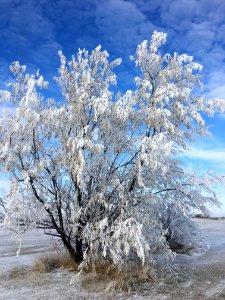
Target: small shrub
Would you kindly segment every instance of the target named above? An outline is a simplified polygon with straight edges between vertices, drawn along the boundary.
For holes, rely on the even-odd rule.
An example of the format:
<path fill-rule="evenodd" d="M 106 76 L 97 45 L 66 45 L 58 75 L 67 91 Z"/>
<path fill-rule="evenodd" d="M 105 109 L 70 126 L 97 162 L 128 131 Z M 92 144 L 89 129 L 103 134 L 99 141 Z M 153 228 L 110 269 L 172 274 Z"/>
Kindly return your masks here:
<path fill-rule="evenodd" d="M 69 255 L 64 253 L 64 254 L 53 253 L 47 255 L 41 256 L 35 261 L 34 268 L 33 266 L 34 271 L 41 273 L 46 272 L 50 272 L 61 268 L 66 269 L 72 271 L 77 271 L 78 269 L 78 265 L 71 259 Z"/>
<path fill-rule="evenodd" d="M 96 291 L 103 291 L 101 290 L 110 291 L 122 291 L 129 292 L 134 290 L 136 291 L 140 288 L 143 283 L 156 281 L 156 274 L 154 269 L 148 266 L 144 266 L 139 264 L 131 264 L 123 269 L 119 269 L 114 265 L 113 265 L 108 262 L 102 262 L 98 261 L 84 269 L 84 275 L 81 280 L 82 287 L 89 290 Z"/>

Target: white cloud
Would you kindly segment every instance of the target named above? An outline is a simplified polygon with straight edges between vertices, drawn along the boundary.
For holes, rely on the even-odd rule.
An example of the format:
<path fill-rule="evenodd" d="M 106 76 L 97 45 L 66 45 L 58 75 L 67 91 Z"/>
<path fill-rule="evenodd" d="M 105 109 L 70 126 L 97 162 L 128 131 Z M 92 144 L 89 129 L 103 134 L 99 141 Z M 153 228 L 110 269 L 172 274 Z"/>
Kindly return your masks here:
<path fill-rule="evenodd" d="M 216 97 L 221 98 L 225 98 L 225 66 L 224 68 L 215 70 L 208 75 L 208 81 L 205 87 L 207 97 L 215 98 Z"/>
<path fill-rule="evenodd" d="M 190 150 L 187 151 L 182 154 L 183 157 L 185 157 L 193 159 L 205 160 L 208 162 L 221 163 L 225 165 L 225 148 L 219 149 L 218 148 L 212 149 L 214 148 L 208 149 L 203 149 L 195 147 L 190 147 Z"/>
<path fill-rule="evenodd" d="M 225 171 L 225 148 L 203 147 L 190 147 L 190 149 L 180 154 L 181 159 L 184 159 L 187 165 L 200 171 L 205 171 L 209 170 L 209 169 L 220 173 L 224 173 Z"/>
<path fill-rule="evenodd" d="M 120 0 L 113 0 L 96 2 L 96 18 L 95 23 L 104 40 L 109 46 L 113 47 L 115 52 L 122 53 L 126 53 L 135 49 L 138 43 L 144 39 L 149 39 L 153 31 L 157 26 L 153 25 L 151 21 L 147 17 L 135 4 L 128 1 Z"/>
<path fill-rule="evenodd" d="M 219 113 L 221 114 L 217 114 L 217 117 L 223 120 L 225 120 L 225 113 Z"/>

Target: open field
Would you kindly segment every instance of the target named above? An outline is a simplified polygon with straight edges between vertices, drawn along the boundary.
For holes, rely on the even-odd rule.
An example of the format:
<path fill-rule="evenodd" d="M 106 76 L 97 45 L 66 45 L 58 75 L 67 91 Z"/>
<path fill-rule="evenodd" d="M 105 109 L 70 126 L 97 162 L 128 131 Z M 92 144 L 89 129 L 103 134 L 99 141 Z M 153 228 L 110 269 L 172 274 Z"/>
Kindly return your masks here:
<path fill-rule="evenodd" d="M 20 256 L 16 256 L 17 247 L 15 240 L 11 239 L 9 233 L 0 228 L 0 299 L 18 299 L 16 300 L 31 299 L 33 300 L 42 299 L 133 299 L 170 300 L 191 299 L 197 300 L 210 299 L 225 299 L 225 220 L 196 219 L 210 248 L 206 252 L 196 253 L 192 256 L 178 255 L 174 263 L 177 264 L 177 271 L 175 275 L 162 281 L 142 286 L 139 292 L 128 294 L 114 294 L 101 291 L 101 287 L 96 282 L 96 290 L 100 290 L 94 292 L 83 288 L 79 282 L 75 280 L 72 284 L 70 279 L 74 277 L 73 273 L 63 270 L 59 270 L 52 272 L 39 274 L 32 271 L 32 266 L 35 260 L 38 256 L 53 252 L 60 252 L 60 247 L 57 241 L 48 236 L 43 236 L 41 232 L 30 232 L 25 234 L 23 241 Z"/>

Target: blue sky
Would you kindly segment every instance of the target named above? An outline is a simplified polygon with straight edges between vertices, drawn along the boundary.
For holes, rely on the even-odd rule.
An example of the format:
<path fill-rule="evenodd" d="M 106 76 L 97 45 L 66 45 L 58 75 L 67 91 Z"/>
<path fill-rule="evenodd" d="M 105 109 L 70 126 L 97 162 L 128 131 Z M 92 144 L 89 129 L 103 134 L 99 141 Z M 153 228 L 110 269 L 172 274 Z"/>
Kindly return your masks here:
<path fill-rule="evenodd" d="M 42 0 L 0 0 L 0 88 L 9 81 L 9 63 L 19 60 L 23 64 L 28 65 L 31 72 L 40 69 L 41 74 L 48 80 L 54 77 L 59 63 L 57 52 L 62 49 L 65 55 L 69 56 L 76 52 L 78 48 L 85 48 L 91 50 L 99 44 L 108 51 L 112 59 L 119 57 L 123 58 L 123 65 L 117 69 L 119 86 L 122 90 L 131 87 L 135 70 L 129 60 L 129 55 L 134 54 L 137 44 L 146 39 L 150 39 L 153 30 L 165 31 L 168 35 L 168 43 L 165 50 L 172 52 L 183 52 L 194 56 L 196 60 L 205 66 L 202 72 L 204 80 L 204 92 L 207 97 L 216 97 L 225 98 L 225 0 L 160 0 L 153 0 L 149 1 L 143 0 L 128 1 L 120 0 Z M 225 114 L 218 114 L 212 119 L 207 119 L 207 124 L 212 135 L 211 139 L 200 139 L 192 147 L 190 152 L 184 155 L 184 159 L 188 165 L 195 168 L 219 170 L 225 173 Z M 225 191 L 220 188 L 221 200 L 225 202 Z M 53 84 L 49 92 L 54 94 L 55 87 Z"/>

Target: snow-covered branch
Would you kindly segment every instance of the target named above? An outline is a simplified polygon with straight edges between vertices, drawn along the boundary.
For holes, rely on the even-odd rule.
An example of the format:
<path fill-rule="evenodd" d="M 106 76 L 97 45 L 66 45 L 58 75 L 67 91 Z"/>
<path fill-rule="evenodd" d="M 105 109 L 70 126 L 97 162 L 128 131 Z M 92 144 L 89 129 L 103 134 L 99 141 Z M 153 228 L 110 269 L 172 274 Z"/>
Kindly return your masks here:
<path fill-rule="evenodd" d="M 201 66 L 193 61 L 192 57 L 185 54 L 160 54 L 159 49 L 166 41 L 166 34 L 155 31 L 149 44 L 146 40 L 137 47 L 136 55 L 132 58 L 140 71 L 140 76 L 135 78 L 136 88 L 132 91 L 114 94 L 110 86 L 116 84 L 116 76 L 113 69 L 121 63 L 121 59 L 110 62 L 108 53 L 99 46 L 90 53 L 85 50 L 79 50 L 78 54 L 68 61 L 63 53 L 59 53 L 61 63 L 56 80 L 61 89 L 61 99 L 46 99 L 40 93 L 40 89 L 47 88 L 48 84 L 39 73 L 32 75 L 26 74 L 26 67 L 16 62 L 10 67 L 17 80 L 12 83 L 9 90 L 0 93 L 1 102 L 12 101 L 16 109 L 14 114 L 5 113 L 0 120 L 1 168 L 11 176 L 11 187 L 8 194 L 7 205 L 1 200 L 0 204 L 6 211 L 5 224 L 8 228 L 21 232 L 31 227 L 44 228 L 46 233 L 60 238 L 74 260 L 88 262 L 99 258 L 111 261 L 121 266 L 131 260 L 145 263 L 149 261 L 167 261 L 173 257 L 171 247 L 173 241 L 188 247 L 197 241 L 193 237 L 194 228 L 190 218 L 193 209 L 205 210 L 206 204 L 219 204 L 213 189 L 214 182 L 224 180 L 220 177 L 211 176 L 199 177 L 187 171 L 177 157 L 179 151 L 187 148 L 194 135 L 207 135 L 202 113 L 213 115 L 217 110 L 224 111 L 224 100 L 213 99 L 209 100 L 203 98 L 200 93 L 196 96 L 197 87 L 200 83 L 199 73 Z"/>

